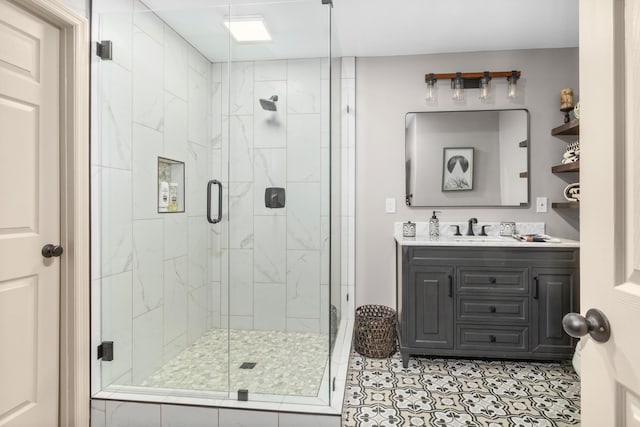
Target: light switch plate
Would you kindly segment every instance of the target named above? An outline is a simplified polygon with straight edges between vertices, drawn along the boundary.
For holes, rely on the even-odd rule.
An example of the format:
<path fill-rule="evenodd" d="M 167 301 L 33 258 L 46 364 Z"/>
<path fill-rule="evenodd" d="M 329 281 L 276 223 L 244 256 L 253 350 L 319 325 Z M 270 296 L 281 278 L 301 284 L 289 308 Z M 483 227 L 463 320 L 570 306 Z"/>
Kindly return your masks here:
<path fill-rule="evenodd" d="M 547 197 L 537 197 L 536 200 L 536 212 L 539 213 L 546 213 L 548 210 L 548 201 Z"/>
<path fill-rule="evenodd" d="M 395 198 L 387 198 L 386 201 L 385 209 L 386 213 L 395 213 L 396 211 L 396 202 Z"/>

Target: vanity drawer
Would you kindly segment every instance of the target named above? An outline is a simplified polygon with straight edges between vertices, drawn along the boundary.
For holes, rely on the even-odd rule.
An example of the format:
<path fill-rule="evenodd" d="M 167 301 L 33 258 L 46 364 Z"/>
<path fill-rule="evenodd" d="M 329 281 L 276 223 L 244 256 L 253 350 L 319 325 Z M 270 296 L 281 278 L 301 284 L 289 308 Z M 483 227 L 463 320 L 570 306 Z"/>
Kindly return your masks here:
<path fill-rule="evenodd" d="M 528 276 L 528 269 L 524 268 L 507 268 L 493 269 L 489 268 L 485 269 L 481 268 L 460 268 L 458 271 L 458 292 L 463 293 L 473 293 L 477 294 L 484 293 L 488 293 L 496 295 L 513 294 L 521 294 L 528 295 L 529 291 Z"/>
<path fill-rule="evenodd" d="M 487 296 L 462 295 L 458 297 L 457 312 L 457 319 L 464 322 L 481 321 L 520 322 L 528 322 L 529 318 L 529 302 L 528 298 L 524 297 L 500 298 Z"/>
<path fill-rule="evenodd" d="M 472 325 L 459 324 L 457 327 L 457 348 L 467 350 L 486 350 L 523 352 L 528 351 L 529 345 L 529 330 L 528 326 L 494 326 Z"/>

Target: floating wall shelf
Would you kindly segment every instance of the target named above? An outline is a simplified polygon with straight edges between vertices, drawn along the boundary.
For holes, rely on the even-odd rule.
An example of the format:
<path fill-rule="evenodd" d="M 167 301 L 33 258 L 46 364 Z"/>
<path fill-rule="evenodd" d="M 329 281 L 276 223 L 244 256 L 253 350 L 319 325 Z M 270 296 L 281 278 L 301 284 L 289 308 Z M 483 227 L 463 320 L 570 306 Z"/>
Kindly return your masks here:
<path fill-rule="evenodd" d="M 552 167 L 552 172 L 555 173 L 579 172 L 580 168 L 580 162 L 579 160 L 577 161 L 572 163 L 559 165 L 555 166 Z"/>
<path fill-rule="evenodd" d="M 579 135 L 580 128 L 580 124 L 579 119 L 574 119 L 567 123 L 552 129 L 550 134 L 553 136 L 566 136 Z"/>
<path fill-rule="evenodd" d="M 551 135 L 560 137 L 563 136 L 579 136 L 580 132 L 579 119 L 576 118 L 560 126 L 556 127 L 551 130 Z M 580 160 L 572 163 L 558 165 L 551 168 L 552 173 L 576 173 L 580 171 Z M 565 202 L 554 202 L 551 204 L 552 208 L 559 209 L 579 209 L 580 206 L 579 201 L 569 201 Z"/>
<path fill-rule="evenodd" d="M 579 202 L 552 202 L 552 208 L 561 208 L 578 209 L 579 207 Z"/>

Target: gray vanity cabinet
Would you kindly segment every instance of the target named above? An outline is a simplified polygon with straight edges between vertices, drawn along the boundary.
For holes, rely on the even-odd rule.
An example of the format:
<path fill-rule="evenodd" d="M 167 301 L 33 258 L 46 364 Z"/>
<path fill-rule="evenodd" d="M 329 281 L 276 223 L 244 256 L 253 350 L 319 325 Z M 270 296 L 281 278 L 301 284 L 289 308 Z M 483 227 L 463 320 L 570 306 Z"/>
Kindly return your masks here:
<path fill-rule="evenodd" d="M 483 357 L 522 359 L 564 359 L 571 358 L 576 341 L 562 331 L 561 319 L 566 313 L 578 310 L 578 262 L 579 252 L 578 248 L 508 247 L 398 246 L 397 257 L 397 294 L 398 332 L 403 365 L 407 367 L 409 354 L 442 356 Z"/>

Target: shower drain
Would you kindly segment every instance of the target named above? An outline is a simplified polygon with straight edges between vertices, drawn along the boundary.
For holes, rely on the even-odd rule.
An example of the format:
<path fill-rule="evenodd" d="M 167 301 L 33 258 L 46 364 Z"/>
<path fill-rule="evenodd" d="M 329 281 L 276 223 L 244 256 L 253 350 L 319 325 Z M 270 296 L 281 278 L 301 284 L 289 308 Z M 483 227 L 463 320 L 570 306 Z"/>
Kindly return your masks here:
<path fill-rule="evenodd" d="M 240 369 L 252 369 L 256 366 L 256 362 L 244 362 L 240 365 Z"/>

